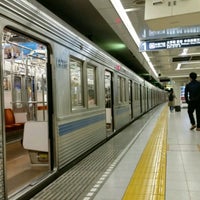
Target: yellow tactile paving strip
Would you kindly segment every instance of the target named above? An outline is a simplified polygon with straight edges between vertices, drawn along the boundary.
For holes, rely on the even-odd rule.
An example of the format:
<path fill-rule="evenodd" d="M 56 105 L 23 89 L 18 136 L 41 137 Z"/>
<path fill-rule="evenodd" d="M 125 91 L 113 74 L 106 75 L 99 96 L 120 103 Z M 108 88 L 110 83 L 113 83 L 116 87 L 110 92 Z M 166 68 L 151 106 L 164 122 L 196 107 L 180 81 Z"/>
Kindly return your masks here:
<path fill-rule="evenodd" d="M 164 200 L 165 198 L 166 171 L 166 162 L 167 142 L 167 138 L 168 116 L 168 111 L 166 106 L 161 113 L 147 144 L 143 152 L 128 186 L 122 200 Z"/>

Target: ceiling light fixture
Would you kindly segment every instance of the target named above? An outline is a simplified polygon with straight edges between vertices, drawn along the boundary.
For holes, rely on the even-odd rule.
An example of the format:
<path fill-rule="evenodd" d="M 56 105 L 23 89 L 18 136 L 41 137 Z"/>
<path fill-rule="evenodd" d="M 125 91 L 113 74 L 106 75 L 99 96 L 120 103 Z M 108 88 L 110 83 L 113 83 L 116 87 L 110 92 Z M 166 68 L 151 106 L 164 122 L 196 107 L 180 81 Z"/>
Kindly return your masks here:
<path fill-rule="evenodd" d="M 121 0 L 111 0 L 111 2 L 113 6 L 122 20 L 126 27 L 133 39 L 136 43 L 139 48 L 140 40 L 135 30 L 132 25 L 130 20 L 129 19 L 129 18 L 126 13 L 125 10 L 122 5 L 120 1 Z"/>
<path fill-rule="evenodd" d="M 178 63 L 176 70 L 180 70 L 181 67 L 181 63 Z"/>
<path fill-rule="evenodd" d="M 125 9 L 126 13 L 127 12 L 137 11 L 141 9 L 142 8 L 128 8 L 130 9 Z"/>
<path fill-rule="evenodd" d="M 149 65 L 149 66 L 156 76 L 157 78 L 158 76 L 158 75 L 155 69 L 148 56 L 146 52 L 142 52 L 143 55 Z"/>
<path fill-rule="evenodd" d="M 188 51 L 188 48 L 184 48 L 181 54 L 179 55 L 187 55 Z"/>
<path fill-rule="evenodd" d="M 187 62 L 179 63 L 177 66 L 176 70 L 189 70 L 196 69 L 200 69 L 200 67 L 199 66 L 195 66 L 192 64 L 196 63 L 200 63 L 200 61 L 195 61 L 197 62 Z M 191 64 L 193 66 L 189 67 L 185 67 L 181 65 L 187 65 L 187 66 Z"/>
<path fill-rule="evenodd" d="M 124 24 L 129 32 L 132 38 L 135 42 L 138 47 L 139 47 L 140 43 L 140 40 L 128 16 L 127 15 L 127 14 L 123 6 L 122 5 L 120 0 L 111 0 L 111 2 L 113 6 L 122 20 Z M 147 54 L 145 53 L 147 52 L 142 52 L 143 55 L 149 66 L 155 75 L 157 78 L 158 76 L 158 75 L 149 58 Z"/>

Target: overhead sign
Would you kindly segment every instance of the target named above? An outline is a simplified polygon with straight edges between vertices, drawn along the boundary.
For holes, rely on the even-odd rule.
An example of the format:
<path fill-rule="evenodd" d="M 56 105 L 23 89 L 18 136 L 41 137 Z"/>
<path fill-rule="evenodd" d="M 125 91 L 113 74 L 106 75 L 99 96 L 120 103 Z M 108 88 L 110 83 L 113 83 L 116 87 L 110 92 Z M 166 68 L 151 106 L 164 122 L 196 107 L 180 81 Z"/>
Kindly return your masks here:
<path fill-rule="evenodd" d="M 180 48 L 184 48 L 196 46 L 200 46 L 200 37 L 196 37 L 194 38 L 190 38 L 178 39 L 174 39 L 158 41 L 144 41 L 140 43 L 139 51 L 149 51 L 160 50 L 167 49 Z"/>

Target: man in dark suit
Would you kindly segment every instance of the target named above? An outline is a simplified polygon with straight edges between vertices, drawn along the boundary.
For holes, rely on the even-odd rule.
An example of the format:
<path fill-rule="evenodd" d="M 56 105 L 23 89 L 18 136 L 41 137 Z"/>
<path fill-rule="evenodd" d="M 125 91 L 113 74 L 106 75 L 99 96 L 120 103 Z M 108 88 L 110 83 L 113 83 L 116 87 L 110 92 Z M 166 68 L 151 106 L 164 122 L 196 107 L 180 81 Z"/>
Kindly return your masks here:
<path fill-rule="evenodd" d="M 187 84 L 185 88 L 185 98 L 186 102 L 188 105 L 188 113 L 191 124 L 191 126 L 190 130 L 192 130 L 196 128 L 197 131 L 200 131 L 200 82 L 196 80 L 197 76 L 198 75 L 194 72 L 191 72 L 189 76 L 190 78 L 190 83 Z M 196 111 L 196 119 L 197 123 L 196 125 L 194 117 L 193 115 L 195 109 Z"/>

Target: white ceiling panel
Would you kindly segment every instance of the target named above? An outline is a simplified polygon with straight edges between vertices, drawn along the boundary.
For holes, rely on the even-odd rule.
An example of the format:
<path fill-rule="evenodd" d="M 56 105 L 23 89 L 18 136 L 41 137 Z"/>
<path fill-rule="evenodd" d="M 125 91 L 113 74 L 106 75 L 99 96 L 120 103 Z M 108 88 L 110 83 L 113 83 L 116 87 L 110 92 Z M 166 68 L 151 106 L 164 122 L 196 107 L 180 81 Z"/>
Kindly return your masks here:
<path fill-rule="evenodd" d="M 199 34 L 199 30 L 200 30 L 198 26 L 192 30 L 192 27 L 185 27 L 169 29 L 158 31 L 154 31 L 150 30 L 144 20 L 145 4 L 145 0 L 121 0 L 121 4 L 122 4 L 125 10 L 127 10 L 127 15 L 129 18 L 140 39 L 144 41 L 149 39 L 156 40 L 165 40 L 181 39 L 184 37 L 193 37 Z M 181 65 L 181 62 L 173 62 L 173 58 L 182 56 L 183 52 L 187 52 L 188 55 L 193 53 L 200 54 L 200 46 L 194 47 L 188 47 L 185 51 L 184 48 L 162 49 L 164 50 L 148 51 L 146 52 L 155 69 L 160 76 L 172 78 L 177 77 L 175 76 L 182 77 L 186 77 L 191 71 L 195 71 L 200 76 L 200 63 L 190 62 L 189 64 L 185 63 Z M 121 26 L 120 29 L 118 24 L 113 24 L 115 25 L 111 25 L 113 29 L 120 37 L 133 53 L 134 55 L 137 47 L 132 48 L 131 42 L 132 38 L 128 36 L 129 32 L 124 33 L 125 26 Z M 116 15 L 112 16 L 109 14 L 105 15 L 100 9 L 100 12 L 108 22 L 115 20 Z M 112 9 L 115 10 L 113 6 Z"/>

